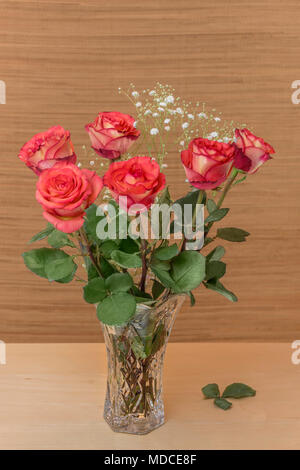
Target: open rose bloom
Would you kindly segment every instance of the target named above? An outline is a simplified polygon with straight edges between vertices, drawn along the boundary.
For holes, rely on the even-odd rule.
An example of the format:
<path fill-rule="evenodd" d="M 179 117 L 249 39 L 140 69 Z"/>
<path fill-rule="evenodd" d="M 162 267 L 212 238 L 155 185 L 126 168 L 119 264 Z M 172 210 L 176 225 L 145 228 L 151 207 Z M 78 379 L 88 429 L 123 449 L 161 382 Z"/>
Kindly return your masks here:
<path fill-rule="evenodd" d="M 44 132 L 39 133 L 33 136 L 20 150 L 19 157 L 24 163 L 38 175 L 40 175 L 43 170 L 50 168 L 55 165 L 57 161 L 64 161 L 76 164 L 76 156 L 74 152 L 74 148 L 70 138 L 70 132 L 64 129 L 60 126 L 54 126 Z"/>
<path fill-rule="evenodd" d="M 275 152 L 272 146 L 266 142 L 261 138 L 254 135 L 249 130 L 244 128 L 245 129 L 236 129 L 235 132 L 236 144 L 237 150 L 235 156 L 235 162 L 234 164 L 235 168 L 239 169 L 247 173 L 252 174 L 256 172 L 260 166 L 268 160 L 273 158 L 269 155 Z"/>
<path fill-rule="evenodd" d="M 148 208 L 153 204 L 156 196 L 165 186 L 165 175 L 160 172 L 160 168 L 156 161 L 151 160 L 151 158 L 146 156 L 137 156 L 126 161 L 114 162 L 111 164 L 103 179 L 104 183 L 110 190 L 113 197 L 118 202 L 120 196 L 127 196 L 127 207 L 122 209 L 128 210 L 134 204 L 142 204 Z"/>
<path fill-rule="evenodd" d="M 64 163 L 57 163 L 53 168 L 43 171 L 37 182 L 36 199 L 42 206 L 44 210 L 43 214 L 44 218 L 56 227 L 59 230 L 66 233 L 71 233 L 79 230 L 82 226 L 84 221 L 85 209 L 89 207 L 95 200 L 99 194 L 103 186 L 102 179 L 94 172 L 86 169 L 80 170 L 76 165 Z"/>
<path fill-rule="evenodd" d="M 116 159 L 120 157 L 120 155 L 126 153 L 134 142 L 136 141 L 141 132 L 134 127 L 134 118 L 129 115 L 118 112 L 101 112 L 96 118 L 94 122 L 86 125 L 85 128 L 89 135 L 93 149 L 102 157 L 110 159 Z"/>
<path fill-rule="evenodd" d="M 181 160 L 184 166 L 187 178 L 192 185 L 199 189 L 213 189 L 217 187 L 226 180 L 233 166 L 233 160 L 235 149 L 233 144 L 219 142 L 202 138 L 196 138 L 190 142 L 188 149 L 181 152 Z"/>

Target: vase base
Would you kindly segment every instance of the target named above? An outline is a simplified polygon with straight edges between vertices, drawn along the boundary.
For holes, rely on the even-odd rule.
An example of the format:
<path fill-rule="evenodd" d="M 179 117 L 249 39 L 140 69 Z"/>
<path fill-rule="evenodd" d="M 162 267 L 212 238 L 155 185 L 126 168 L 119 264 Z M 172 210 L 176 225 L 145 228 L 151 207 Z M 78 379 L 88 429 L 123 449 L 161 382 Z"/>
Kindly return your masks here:
<path fill-rule="evenodd" d="M 139 435 L 144 435 L 149 433 L 154 430 L 163 425 L 165 421 L 163 416 L 158 417 L 153 415 L 146 418 L 144 416 L 136 415 L 132 415 L 128 417 L 122 418 L 112 418 L 112 416 L 104 414 L 103 416 L 105 420 L 112 430 L 112 431 L 122 433 L 132 434 Z"/>

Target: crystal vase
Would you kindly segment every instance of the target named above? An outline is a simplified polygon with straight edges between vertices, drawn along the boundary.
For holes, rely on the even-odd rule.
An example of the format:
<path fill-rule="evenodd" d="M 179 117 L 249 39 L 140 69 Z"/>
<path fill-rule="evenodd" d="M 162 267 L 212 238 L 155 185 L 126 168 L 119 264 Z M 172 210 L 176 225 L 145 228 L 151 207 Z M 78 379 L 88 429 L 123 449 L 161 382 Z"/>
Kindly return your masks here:
<path fill-rule="evenodd" d="M 168 340 L 177 312 L 181 308 L 185 295 L 172 295 L 167 299 L 158 303 L 154 308 L 139 303 L 132 321 L 124 326 L 110 326 L 102 324 L 107 352 L 108 367 L 107 388 L 104 410 L 104 418 L 114 431 L 136 434 L 145 434 L 164 424 L 164 407 L 162 393 L 162 378 L 164 357 Z"/>

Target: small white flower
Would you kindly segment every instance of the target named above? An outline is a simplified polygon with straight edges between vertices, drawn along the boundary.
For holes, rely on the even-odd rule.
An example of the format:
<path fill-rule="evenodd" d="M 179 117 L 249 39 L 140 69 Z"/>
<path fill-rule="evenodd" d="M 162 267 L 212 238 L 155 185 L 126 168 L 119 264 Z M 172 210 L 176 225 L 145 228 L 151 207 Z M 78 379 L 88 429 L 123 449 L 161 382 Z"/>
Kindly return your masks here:
<path fill-rule="evenodd" d="M 183 146 L 184 146 L 185 142 L 184 144 L 184 140 L 182 140 L 181 142 L 180 140 L 180 145 Z"/>
<path fill-rule="evenodd" d="M 157 135 L 159 132 L 160 131 L 156 128 L 152 128 L 150 131 L 150 134 L 153 135 Z"/>
<path fill-rule="evenodd" d="M 194 119 L 194 115 L 193 114 L 189 114 L 186 116 L 190 119 Z"/>
<path fill-rule="evenodd" d="M 187 179 L 185 179 L 185 182 L 188 183 L 190 181 Z"/>
<path fill-rule="evenodd" d="M 182 125 L 182 128 L 185 129 L 190 125 L 186 122 L 185 121 Z"/>
<path fill-rule="evenodd" d="M 174 103 L 174 99 L 173 95 L 169 95 L 169 97 L 168 95 L 165 101 L 168 103 Z"/>
<path fill-rule="evenodd" d="M 223 139 L 224 142 L 227 143 L 230 141 L 230 138 L 225 136 Z"/>
<path fill-rule="evenodd" d="M 156 94 L 155 90 L 151 90 L 149 93 L 149 96 L 154 96 Z"/>
<path fill-rule="evenodd" d="M 142 105 L 142 103 L 141 102 L 137 102 L 136 105 L 136 107 L 141 107 Z"/>
<path fill-rule="evenodd" d="M 203 118 L 207 119 L 207 117 L 206 113 L 202 112 L 198 114 L 198 117 L 201 117 L 199 118 L 203 117 Z"/>
<path fill-rule="evenodd" d="M 163 112 L 165 111 L 165 109 L 161 107 L 158 107 L 158 111 Z"/>
<path fill-rule="evenodd" d="M 176 110 L 174 110 L 168 109 L 168 112 L 172 115 L 176 114 Z"/>
<path fill-rule="evenodd" d="M 217 117 L 214 118 L 214 119 L 216 122 L 221 121 L 221 118 Z"/>
<path fill-rule="evenodd" d="M 162 164 L 162 168 L 167 168 L 168 166 L 168 164 Z"/>
<path fill-rule="evenodd" d="M 210 133 L 209 138 L 214 138 L 218 137 L 219 133 L 218 135 L 218 132 L 211 132 L 211 135 Z"/>
<path fill-rule="evenodd" d="M 137 122 L 139 121 L 134 121 L 133 126 L 134 127 L 136 128 L 137 126 Z"/>
<path fill-rule="evenodd" d="M 170 119 L 168 118 L 167 117 L 164 121 L 165 124 L 169 124 L 170 123 Z"/>
<path fill-rule="evenodd" d="M 151 110 L 147 109 L 144 114 L 144 115 L 148 115 L 151 114 Z"/>
<path fill-rule="evenodd" d="M 153 112 L 153 117 L 155 117 L 159 116 L 159 115 L 156 111 L 154 114 Z"/>
<path fill-rule="evenodd" d="M 132 94 L 133 97 L 138 97 L 139 95 L 140 94 L 136 91 L 133 91 Z"/>
<path fill-rule="evenodd" d="M 160 102 L 159 105 L 163 107 L 166 107 L 167 105 L 168 104 L 164 102 Z"/>
<path fill-rule="evenodd" d="M 170 130 L 170 126 L 165 126 L 165 130 L 168 131 Z"/>
<path fill-rule="evenodd" d="M 80 162 L 76 165 L 79 167 L 83 166 L 82 165 Z"/>
<path fill-rule="evenodd" d="M 91 162 L 90 160 L 90 165 L 93 166 L 94 166 L 95 162 L 92 160 Z"/>
<path fill-rule="evenodd" d="M 178 114 L 183 114 L 183 112 L 181 108 L 179 106 L 178 108 L 177 106 L 176 111 Z"/>

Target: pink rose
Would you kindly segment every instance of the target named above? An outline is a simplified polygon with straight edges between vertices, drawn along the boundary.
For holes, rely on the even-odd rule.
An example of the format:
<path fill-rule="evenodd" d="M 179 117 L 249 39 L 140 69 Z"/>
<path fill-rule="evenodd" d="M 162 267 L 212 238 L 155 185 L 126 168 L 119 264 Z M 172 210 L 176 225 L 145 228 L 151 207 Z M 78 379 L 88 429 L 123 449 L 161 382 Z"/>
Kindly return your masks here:
<path fill-rule="evenodd" d="M 240 130 L 238 129 L 235 130 L 236 144 L 237 150 L 235 156 L 234 166 L 238 169 L 250 174 L 254 174 L 263 163 L 271 158 L 270 153 L 275 153 L 273 147 L 267 143 L 261 138 L 254 135 L 247 129 L 245 128 Z"/>
<path fill-rule="evenodd" d="M 71 233 L 80 229 L 84 221 L 85 210 L 93 203 L 99 194 L 103 186 L 102 180 L 95 172 L 85 169 L 79 169 L 76 165 L 63 162 L 59 162 L 52 168 L 43 171 L 40 176 L 37 183 L 36 199 L 42 206 L 44 210 L 43 215 L 45 219 L 54 225 L 56 229 L 66 233 Z"/>
<path fill-rule="evenodd" d="M 54 126 L 46 131 L 35 135 L 22 147 L 19 154 L 19 158 L 38 175 L 44 170 L 52 167 L 58 161 L 66 161 L 72 163 L 76 163 L 76 157 L 73 145 L 70 139 L 70 132 L 65 130 L 60 126 Z"/>
<path fill-rule="evenodd" d="M 101 156 L 110 159 L 115 159 L 120 157 L 120 155 L 126 153 L 131 146 L 137 139 L 141 132 L 134 127 L 134 118 L 129 115 L 118 112 L 101 112 L 96 118 L 94 122 L 86 125 L 85 128 L 89 134 L 92 146 L 93 149 Z"/>
<path fill-rule="evenodd" d="M 126 161 L 114 162 L 112 163 L 103 178 L 104 185 L 108 187 L 116 201 L 119 202 L 119 196 L 127 196 L 127 208 L 123 209 L 128 209 L 134 204 L 142 204 L 149 208 L 153 202 L 156 196 L 165 186 L 165 175 L 161 173 L 158 163 L 147 156 L 136 156 Z"/>
<path fill-rule="evenodd" d="M 233 166 L 233 160 L 235 148 L 233 144 L 214 141 L 202 138 L 196 138 L 189 143 L 188 150 L 181 151 L 181 159 L 188 179 L 191 185 L 199 189 L 212 189 L 218 187 L 228 176 Z"/>

